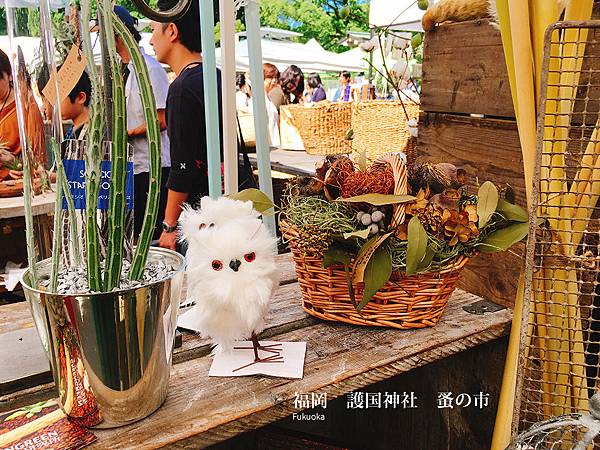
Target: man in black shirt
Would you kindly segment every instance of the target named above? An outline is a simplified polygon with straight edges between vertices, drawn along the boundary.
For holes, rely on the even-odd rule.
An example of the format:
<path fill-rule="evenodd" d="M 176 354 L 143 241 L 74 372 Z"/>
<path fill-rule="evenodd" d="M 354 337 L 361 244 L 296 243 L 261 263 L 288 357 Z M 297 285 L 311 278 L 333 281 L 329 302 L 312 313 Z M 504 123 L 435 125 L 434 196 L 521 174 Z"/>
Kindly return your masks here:
<path fill-rule="evenodd" d="M 202 63 L 198 1 L 192 1 L 188 12 L 179 20 L 169 23 L 151 22 L 152 37 L 150 42 L 154 48 L 158 61 L 169 65 L 177 76 L 169 88 L 166 106 L 167 131 L 170 140 L 171 166 L 169 178 L 167 182 L 168 194 L 167 203 L 164 216 L 163 229 L 159 242 L 160 247 L 175 249 L 177 241 L 176 227 L 181 210 L 181 205 L 185 202 L 195 205 L 202 195 L 208 195 L 207 154 Z M 158 6 L 161 11 L 167 10 L 174 6 L 177 0 L 158 0 Z M 218 77 L 218 90 L 220 99 L 220 78 Z"/>

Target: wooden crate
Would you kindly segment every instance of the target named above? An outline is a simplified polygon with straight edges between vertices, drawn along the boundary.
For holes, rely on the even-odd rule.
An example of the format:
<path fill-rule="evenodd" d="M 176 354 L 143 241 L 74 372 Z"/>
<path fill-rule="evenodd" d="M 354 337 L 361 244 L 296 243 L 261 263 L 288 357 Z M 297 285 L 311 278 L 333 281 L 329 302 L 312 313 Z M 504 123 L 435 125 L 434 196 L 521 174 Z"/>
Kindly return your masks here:
<path fill-rule="evenodd" d="M 508 184 L 514 189 L 518 205 L 526 205 L 521 149 L 499 31 L 486 20 L 469 22 L 442 25 L 426 35 L 423 68 L 423 89 L 421 99 L 422 111 L 420 116 L 417 154 L 438 161 L 451 162 L 465 169 L 469 176 L 469 190 L 474 193 L 480 183 L 489 180 L 501 187 Z M 465 290 L 507 306 L 513 306 L 521 268 L 524 262 L 524 244 L 520 244 L 505 253 L 481 255 L 471 261 L 464 271 L 459 286 Z"/>
<path fill-rule="evenodd" d="M 423 111 L 465 114 L 473 113 L 501 117 L 514 117 L 514 112 L 500 34 L 499 30 L 485 19 L 467 22 L 440 25 L 426 35 L 424 47 L 421 105 Z"/>

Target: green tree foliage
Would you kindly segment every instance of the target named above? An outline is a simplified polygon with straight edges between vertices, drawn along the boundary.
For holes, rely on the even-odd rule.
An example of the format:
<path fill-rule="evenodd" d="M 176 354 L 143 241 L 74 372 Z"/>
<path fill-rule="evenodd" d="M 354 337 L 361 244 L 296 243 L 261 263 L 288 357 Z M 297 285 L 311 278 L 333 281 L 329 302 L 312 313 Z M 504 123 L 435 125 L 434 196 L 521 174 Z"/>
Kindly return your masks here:
<path fill-rule="evenodd" d="M 364 0 L 263 0 L 260 5 L 261 22 L 262 26 L 291 30 L 304 33 L 300 41 L 305 42 L 314 37 L 324 48 L 334 51 L 342 51 L 347 49 L 338 43 L 344 38 L 348 31 L 368 31 L 368 2 Z M 39 36 L 39 11 L 31 8 L 18 8 L 16 12 L 17 22 L 17 29 L 20 35 L 31 36 Z M 116 0 L 116 3 L 128 9 L 134 17 L 143 18 L 137 11 L 132 0 Z M 236 31 L 241 31 L 245 29 L 244 13 L 243 8 L 238 11 L 236 23 Z M 0 34 L 6 34 L 5 9 L 0 7 Z M 53 21 L 63 21 L 63 12 L 53 12 Z M 218 22 L 215 28 L 215 38 L 218 44 L 220 38 L 220 27 Z M 215 22 L 218 20 L 218 1 L 214 0 L 215 6 Z M 91 0 L 92 15 L 96 13 L 96 0 Z M 147 0 L 151 6 L 156 6 L 157 0 Z"/>
<path fill-rule="evenodd" d="M 220 43 L 220 22 L 217 22 L 215 28 L 215 42 L 218 47 Z M 243 22 L 239 19 L 236 19 L 235 24 L 235 28 L 236 32 L 240 32 L 245 30 L 245 26 Z"/>
<path fill-rule="evenodd" d="M 346 36 L 348 31 L 368 31 L 368 3 L 360 0 L 270 0 L 261 2 L 260 6 L 262 26 L 286 29 L 303 33 L 302 42 L 314 38 L 326 49 L 334 51 L 342 51 L 347 49 L 338 42 Z"/>
<path fill-rule="evenodd" d="M 15 13 L 16 25 L 16 29 L 17 35 L 22 36 L 29 36 L 31 35 L 28 28 L 29 22 L 29 14 L 30 9 L 26 8 L 16 8 Z M 6 8 L 0 8 L 0 35 L 7 35 L 6 18 Z M 39 36 L 39 24 L 37 28 Z"/>

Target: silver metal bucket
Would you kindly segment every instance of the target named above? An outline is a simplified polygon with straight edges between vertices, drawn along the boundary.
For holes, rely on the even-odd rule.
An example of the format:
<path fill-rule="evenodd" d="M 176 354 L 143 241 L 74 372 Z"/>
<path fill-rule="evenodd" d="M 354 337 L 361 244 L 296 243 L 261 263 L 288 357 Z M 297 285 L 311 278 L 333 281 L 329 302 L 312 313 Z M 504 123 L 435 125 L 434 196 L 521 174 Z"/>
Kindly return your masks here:
<path fill-rule="evenodd" d="M 22 284 L 44 347 L 47 351 L 62 408 L 71 419 L 86 427 L 107 428 L 121 426 L 144 418 L 160 407 L 166 397 L 172 359 L 172 353 L 177 315 L 183 281 L 184 258 L 176 252 L 151 247 L 148 260 L 161 260 L 176 270 L 169 278 L 139 288 L 100 294 L 76 295 L 50 294 L 31 287 L 29 270 L 23 275 Z M 51 260 L 38 263 L 38 277 L 49 276 Z"/>

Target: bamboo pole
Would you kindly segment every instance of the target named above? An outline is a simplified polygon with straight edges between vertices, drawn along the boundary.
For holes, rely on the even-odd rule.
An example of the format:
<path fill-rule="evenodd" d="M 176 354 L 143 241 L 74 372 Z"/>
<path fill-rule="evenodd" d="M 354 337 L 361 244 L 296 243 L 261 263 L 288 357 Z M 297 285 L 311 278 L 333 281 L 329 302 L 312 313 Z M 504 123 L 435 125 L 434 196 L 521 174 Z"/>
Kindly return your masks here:
<path fill-rule="evenodd" d="M 496 6 L 503 47 L 509 82 L 511 89 L 511 94 L 516 116 L 518 116 L 517 88 L 516 81 L 514 58 L 514 54 L 511 36 L 511 30 L 508 0 L 496 0 Z"/>
<path fill-rule="evenodd" d="M 508 0 L 511 37 L 514 57 L 515 82 L 518 87 L 517 103 L 518 107 L 517 123 L 519 131 L 519 137 L 522 149 L 526 190 L 530 194 L 532 184 L 536 152 L 536 106 L 534 84 L 533 51 L 531 44 L 531 35 L 529 23 L 529 4 L 521 0 Z"/>
<path fill-rule="evenodd" d="M 560 398 L 565 399 L 574 410 L 585 410 L 583 382 L 585 378 L 585 362 L 583 354 L 583 337 L 578 314 L 577 274 L 573 269 L 541 270 L 532 281 L 538 287 L 534 289 L 533 312 L 530 316 L 537 322 L 528 326 L 537 327 L 542 355 L 542 392 L 544 416 L 550 413 L 546 404 L 561 405 Z M 544 211 L 550 218 L 550 225 L 562 243 L 559 247 L 561 254 L 573 255 L 582 235 L 572 232 L 582 225 L 574 217 L 582 211 L 576 207 L 574 189 L 581 200 L 590 191 L 594 174 L 592 170 L 580 171 L 579 180 L 568 192 L 565 170 L 565 152 L 571 113 L 576 92 L 585 44 L 562 45 L 561 66 L 554 64 L 549 68 L 547 97 L 557 100 L 547 101 L 543 134 L 546 146 L 541 167 L 551 167 L 541 174 L 540 189 L 548 200 Z M 558 6 L 543 0 L 529 0 L 530 12 L 524 4 L 509 0 L 498 0 L 497 5 L 511 89 L 516 112 L 523 155 L 528 202 L 531 202 L 531 181 L 535 158 L 531 144 L 532 132 L 531 121 L 535 122 L 535 103 L 531 102 L 531 80 L 539 99 L 541 86 L 543 37 L 546 27 L 558 18 Z M 515 393 L 516 363 L 519 349 L 509 344 L 509 350 L 492 444 L 492 449 L 503 449 L 510 443 L 510 431 L 504 418 Z M 592 0 L 568 3 L 565 20 L 587 20 L 591 14 Z M 519 290 L 511 334 L 511 342 L 523 319 L 520 308 L 523 304 L 522 291 Z M 562 38 L 566 42 L 585 41 L 586 33 L 579 35 L 577 30 L 566 30 Z M 531 43 L 533 43 L 534 78 L 528 78 Z M 593 159 L 596 148 L 588 146 L 586 153 L 587 162 Z M 565 410 L 560 406 L 555 406 L 551 412 L 558 414 Z M 549 299 L 545 297 L 544 291 L 551 292 Z M 592 194 L 584 198 L 595 201 Z M 527 35 L 530 30 L 525 30 L 531 25 L 531 36 Z M 529 106 L 527 110 L 522 109 L 523 105 Z M 554 54 L 558 48 L 551 48 Z M 514 71 L 514 81 L 510 78 Z M 561 85 L 560 89 L 551 85 Z"/>
<path fill-rule="evenodd" d="M 521 274 L 518 285 L 514 308 L 512 324 L 507 351 L 503 375 L 502 383 L 491 446 L 491 450 L 505 450 L 510 441 L 512 432 L 511 428 L 515 397 L 517 377 L 517 368 L 520 343 L 520 329 L 523 319 L 522 315 L 524 296 L 524 276 Z"/>
<path fill-rule="evenodd" d="M 520 0 L 496 0 L 509 77 L 519 132 L 519 137 L 523 155 L 524 172 L 528 206 L 531 202 L 530 194 L 532 187 L 536 149 L 535 92 L 534 83 L 533 52 L 531 46 L 531 37 L 529 22 L 529 4 Z M 524 278 L 522 274 L 519 281 L 509 342 L 492 442 L 491 450 L 504 450 L 510 441 L 512 418 L 515 402 L 516 381 L 524 299 Z"/>
<path fill-rule="evenodd" d="M 237 126 L 236 103 L 235 99 L 236 93 L 235 81 L 236 75 L 235 46 L 235 13 L 234 2 L 230 0 L 220 0 L 219 5 L 221 33 L 222 65 L 222 88 L 223 134 L 224 186 L 225 196 L 238 191 L 238 161 L 237 138 Z"/>
<path fill-rule="evenodd" d="M 536 98 L 540 98 L 540 92 L 542 73 L 542 66 L 544 42 L 545 33 L 548 26 L 558 20 L 559 12 L 558 3 L 553 1 L 543 0 L 530 0 L 530 24 L 532 32 L 531 37 L 534 57 L 535 79 L 535 88 Z"/>

